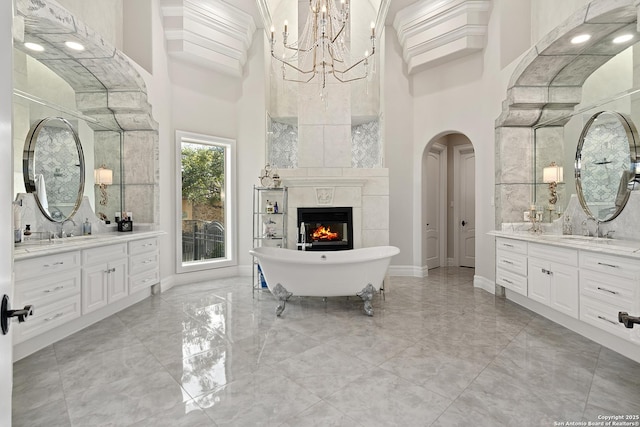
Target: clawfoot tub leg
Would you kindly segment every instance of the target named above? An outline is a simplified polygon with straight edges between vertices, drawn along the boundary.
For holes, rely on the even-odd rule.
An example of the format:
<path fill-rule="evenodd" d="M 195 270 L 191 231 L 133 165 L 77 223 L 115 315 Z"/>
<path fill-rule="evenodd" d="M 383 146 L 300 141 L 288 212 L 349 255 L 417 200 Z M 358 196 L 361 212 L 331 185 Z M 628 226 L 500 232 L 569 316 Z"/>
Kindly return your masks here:
<path fill-rule="evenodd" d="M 286 302 L 293 294 L 287 290 L 279 283 L 275 285 L 275 286 L 272 292 L 274 295 L 280 302 L 276 308 L 276 316 L 280 316 L 285 308 Z"/>
<path fill-rule="evenodd" d="M 369 316 L 373 316 L 372 300 L 375 293 L 375 289 L 370 282 L 362 291 L 356 294 L 364 301 L 364 309 L 365 313 Z"/>

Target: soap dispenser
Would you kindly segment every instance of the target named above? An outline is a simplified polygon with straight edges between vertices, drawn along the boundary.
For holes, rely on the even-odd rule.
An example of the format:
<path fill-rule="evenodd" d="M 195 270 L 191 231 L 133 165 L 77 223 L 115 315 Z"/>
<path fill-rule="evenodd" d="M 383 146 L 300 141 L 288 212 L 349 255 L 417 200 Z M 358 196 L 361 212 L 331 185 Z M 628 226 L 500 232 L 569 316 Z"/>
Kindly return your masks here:
<path fill-rule="evenodd" d="M 86 218 L 85 221 L 82 226 L 83 235 L 91 235 L 91 224 L 88 220 L 88 218 Z"/>

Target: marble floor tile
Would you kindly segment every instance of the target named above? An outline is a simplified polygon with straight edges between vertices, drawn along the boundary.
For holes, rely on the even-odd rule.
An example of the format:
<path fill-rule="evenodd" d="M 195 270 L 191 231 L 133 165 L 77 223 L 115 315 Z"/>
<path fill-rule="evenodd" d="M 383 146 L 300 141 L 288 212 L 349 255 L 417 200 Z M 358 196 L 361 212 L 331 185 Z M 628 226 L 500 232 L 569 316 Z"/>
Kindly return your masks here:
<path fill-rule="evenodd" d="M 380 426 L 399 425 L 406 426 L 429 425 L 451 404 L 451 400 L 439 394 L 405 380 L 394 374 L 384 370 L 379 370 L 369 375 L 363 376 L 332 394 L 325 399 L 332 406 L 356 419 L 367 420 L 366 426 Z"/>
<path fill-rule="evenodd" d="M 177 286 L 151 297 L 15 363 L 12 412 L 13 426 L 43 427 L 128 426 L 339 426 L 553 426 L 555 422 L 597 421 L 601 415 L 634 415 L 640 413 L 640 365 L 505 299 L 494 296 L 473 287 L 474 269 L 452 267 L 430 270 L 428 278 L 392 277 L 386 282 L 385 298 L 374 298 L 374 317 L 364 316 L 359 298 L 292 298 L 281 317 L 275 317 L 276 299 L 267 291 L 252 292 L 250 277 L 233 277 Z"/>
<path fill-rule="evenodd" d="M 12 412 L 12 427 L 71 427 L 71 423 L 69 417 L 66 404 L 66 400 L 63 397 L 58 399 L 49 401 L 42 405 L 36 405 L 32 408 L 26 411 L 21 408 L 14 408 Z M 14 397 L 14 401 L 17 399 L 24 399 L 25 397 Z"/>
<path fill-rule="evenodd" d="M 126 348 L 97 352 L 85 353 L 83 357 L 76 357 L 72 360 L 59 360 L 59 367 L 62 386 L 66 393 L 100 385 L 107 385 L 115 381 L 128 378 L 142 378 L 161 369 L 161 365 L 153 355 L 141 344 L 135 344 Z"/>
<path fill-rule="evenodd" d="M 67 393 L 67 404 L 72 426 L 112 425 L 119 426 L 132 424 L 152 417 L 156 417 L 158 413 L 180 410 L 190 399 L 183 390 L 168 373 L 160 370 L 144 376 L 126 377 L 107 384 L 85 387 Z"/>
<path fill-rule="evenodd" d="M 218 426 L 259 425 L 279 425 L 288 419 L 320 402 L 320 398 L 306 390 L 271 367 L 267 367 L 257 371 L 252 375 L 243 377 L 226 385 L 207 395 L 202 396 L 196 399 L 196 403 L 204 409 L 207 414 Z"/>

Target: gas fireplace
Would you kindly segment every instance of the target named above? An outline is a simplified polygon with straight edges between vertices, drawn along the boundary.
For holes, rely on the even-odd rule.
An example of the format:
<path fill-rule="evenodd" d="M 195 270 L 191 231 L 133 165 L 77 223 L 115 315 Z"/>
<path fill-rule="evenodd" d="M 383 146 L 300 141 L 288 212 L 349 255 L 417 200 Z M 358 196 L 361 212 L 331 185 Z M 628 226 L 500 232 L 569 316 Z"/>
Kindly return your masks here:
<path fill-rule="evenodd" d="M 298 249 L 303 250 L 317 251 L 326 250 L 344 250 L 353 249 L 353 240 L 352 207 L 316 207 L 312 208 L 297 208 Z"/>

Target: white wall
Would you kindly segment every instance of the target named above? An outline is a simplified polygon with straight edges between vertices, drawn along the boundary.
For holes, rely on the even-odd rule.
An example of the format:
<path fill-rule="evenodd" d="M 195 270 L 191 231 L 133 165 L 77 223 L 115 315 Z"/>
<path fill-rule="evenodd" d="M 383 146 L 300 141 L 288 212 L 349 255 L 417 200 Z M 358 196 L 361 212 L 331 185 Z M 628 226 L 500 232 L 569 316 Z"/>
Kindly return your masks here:
<path fill-rule="evenodd" d="M 384 44 L 385 57 L 383 69 L 383 110 L 385 154 L 385 167 L 389 168 L 389 205 L 390 231 L 389 244 L 400 248 L 400 254 L 392 259 L 393 266 L 421 266 L 421 260 L 414 249 L 413 240 L 414 229 L 420 225 L 415 223 L 421 216 L 414 216 L 414 211 L 419 210 L 420 204 L 411 198 L 418 187 L 420 180 L 414 182 L 411 165 L 414 154 L 412 148 L 414 139 L 413 126 L 413 114 L 414 108 L 409 78 L 406 73 L 402 58 L 402 51 L 392 26 L 385 27 Z"/>
<path fill-rule="evenodd" d="M 498 0 L 494 2 L 488 29 L 489 37 L 484 51 L 421 72 L 409 78 L 409 93 L 413 107 L 413 135 L 411 144 L 395 144 L 396 134 L 405 136 L 406 130 L 397 129 L 386 132 L 388 152 L 393 151 L 398 161 L 390 165 L 392 206 L 412 206 L 412 212 L 392 214 L 391 236 L 399 236 L 396 245 L 400 247 L 404 260 L 411 259 L 415 266 L 420 266 L 423 235 L 420 186 L 422 155 L 428 144 L 442 135 L 450 133 L 460 133 L 468 137 L 474 147 L 476 155 L 476 257 L 476 275 L 490 280 L 494 279 L 494 249 L 493 238 L 485 234 L 494 228 L 494 122 L 501 112 L 501 104 L 506 95 L 507 84 L 517 60 L 506 66 L 502 62 L 502 52 L 503 42 L 501 20 L 506 12 L 529 14 L 529 2 L 521 1 L 519 11 L 510 0 Z M 399 48 L 390 48 L 387 42 L 387 73 L 385 90 L 390 91 L 393 80 L 401 80 L 404 76 L 389 64 L 399 61 Z M 508 44 L 509 55 L 513 56 L 515 47 L 519 46 L 524 54 L 528 34 L 519 34 L 520 42 Z M 386 107 L 387 126 L 393 126 L 393 121 L 400 119 L 396 126 L 401 128 L 409 119 L 390 116 L 391 110 Z M 386 106 L 401 105 L 397 101 L 387 100 Z M 407 167 L 411 158 L 412 171 Z M 412 224 L 412 228 L 408 230 L 406 224 Z M 408 112 L 396 112 L 398 116 Z M 385 96 L 391 96 L 388 91 Z"/>

